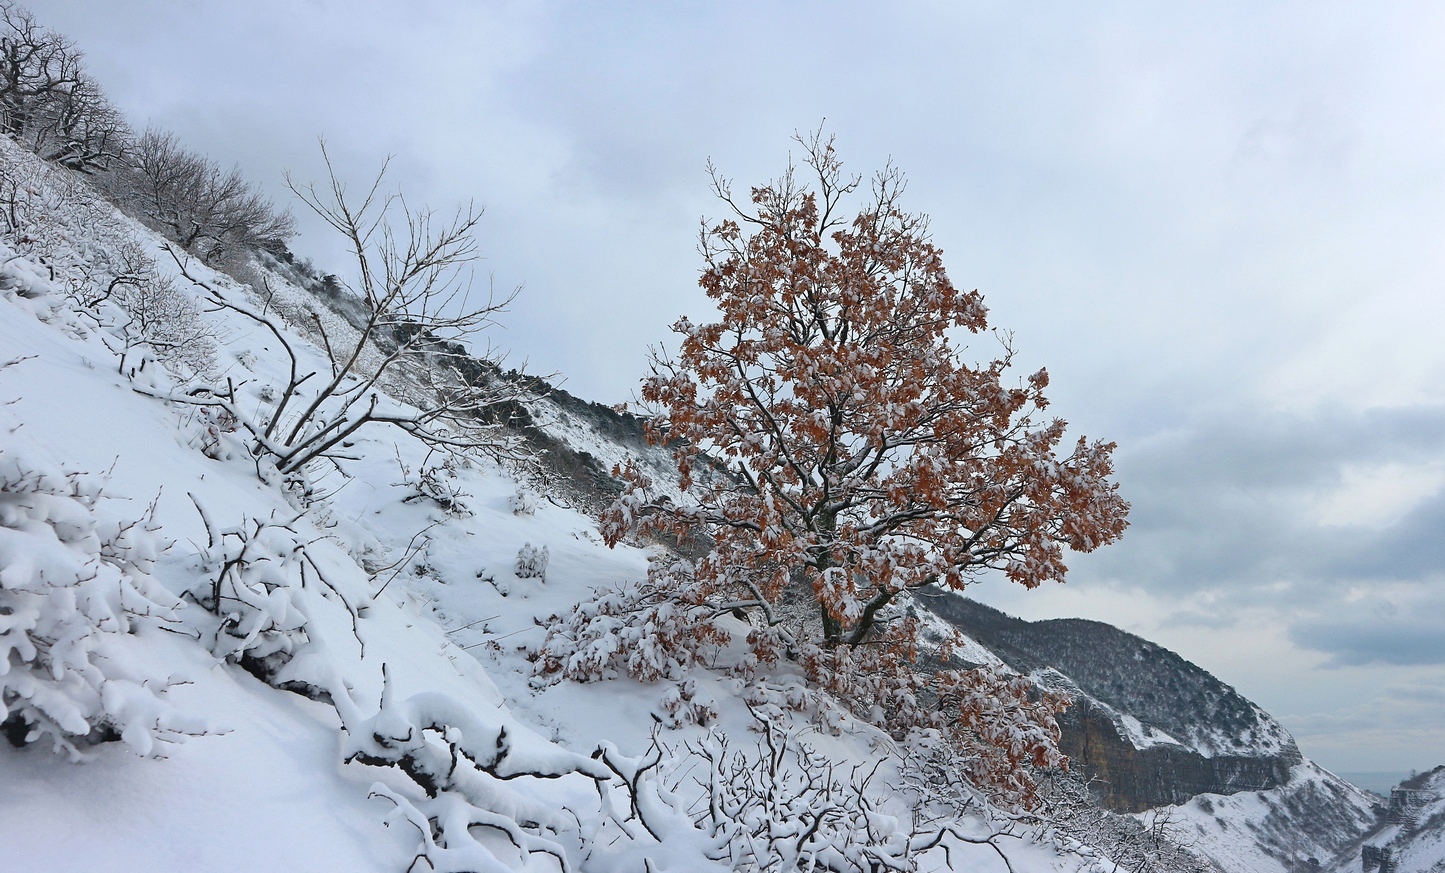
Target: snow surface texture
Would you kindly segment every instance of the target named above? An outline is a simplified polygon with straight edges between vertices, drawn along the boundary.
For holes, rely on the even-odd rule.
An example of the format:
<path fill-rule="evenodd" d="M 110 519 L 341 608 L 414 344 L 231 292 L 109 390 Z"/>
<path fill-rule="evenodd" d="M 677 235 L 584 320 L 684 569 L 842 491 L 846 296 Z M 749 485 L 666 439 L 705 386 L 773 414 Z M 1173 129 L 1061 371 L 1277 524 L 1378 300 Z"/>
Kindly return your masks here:
<path fill-rule="evenodd" d="M 644 551 L 604 548 L 589 517 L 530 496 L 507 470 L 477 459 L 437 471 L 425 448 L 390 430 L 360 430 L 348 458 L 289 479 L 262 475 L 235 423 L 209 410 L 157 400 L 197 377 L 228 379 L 245 408 L 263 411 L 286 366 L 273 337 L 234 312 L 214 311 L 159 251 L 162 241 L 93 197 L 85 186 L 0 142 L 0 168 L 16 185 L 15 223 L 0 231 L 0 624 L 8 732 L 28 745 L 0 748 L 0 870 L 626 870 L 789 869 L 812 858 L 838 869 L 1110 870 L 1110 859 L 1036 820 L 996 811 L 963 786 L 934 797 L 905 752 L 875 730 L 835 711 L 825 732 L 790 707 L 803 692 L 794 676 L 750 688 L 722 674 L 697 669 L 677 682 L 531 685 L 527 648 L 544 634 L 537 621 L 563 612 L 595 590 L 645 576 Z M 276 274 L 268 304 L 303 326 L 311 313 L 335 336 L 346 323 Z M 250 290 L 193 262 L 187 270 L 240 304 Z M 293 326 L 301 366 L 324 369 L 325 357 Z M 158 294 L 167 306 L 140 319 L 134 311 Z M 930 831 L 914 826 L 914 810 L 936 817 Z"/>

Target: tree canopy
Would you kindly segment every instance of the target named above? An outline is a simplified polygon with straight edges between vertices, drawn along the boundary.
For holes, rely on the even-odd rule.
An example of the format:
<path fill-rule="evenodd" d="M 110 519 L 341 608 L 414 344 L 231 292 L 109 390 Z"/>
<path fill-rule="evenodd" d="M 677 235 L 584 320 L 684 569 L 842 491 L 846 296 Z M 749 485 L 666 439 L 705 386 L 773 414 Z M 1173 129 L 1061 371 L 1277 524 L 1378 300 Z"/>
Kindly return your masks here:
<path fill-rule="evenodd" d="M 1023 677 L 953 661 L 949 644 L 924 646 L 919 620 L 904 596 L 932 586 L 956 592 L 991 571 L 1030 588 L 1065 577 L 1064 549 L 1087 552 L 1121 537 L 1129 508 L 1111 479 L 1113 443 L 1083 439 L 1065 444 L 1065 421 L 1044 416 L 1048 375 L 1044 369 L 1009 383 L 1013 351 L 1005 335 L 990 334 L 983 298 L 951 283 L 925 216 L 903 211 L 904 177 L 890 165 L 870 181 L 845 175 L 830 137 L 802 138 L 805 162 L 739 200 L 715 170 L 713 188 L 731 215 L 701 228 L 702 286 L 717 308 L 718 321 L 701 325 L 684 318 L 672 327 L 681 339 L 675 357 L 655 350 L 642 390 L 652 440 L 671 446 L 686 500 L 659 498 L 640 468 L 621 470 L 627 489 L 604 516 L 603 533 L 611 545 L 636 532 L 704 546 L 694 561 L 659 555 L 644 586 L 588 620 L 576 618 L 542 669 L 596 676 L 602 660 L 625 661 L 629 673 L 652 678 L 728 637 L 717 621 L 727 614 L 747 621 L 749 652 L 740 666 L 746 673 L 794 658 L 812 683 L 898 736 L 919 729 L 943 729 L 967 760 L 977 781 L 1016 803 L 1032 798 L 1031 767 L 1063 766 L 1054 717 L 1067 702 Z M 960 339 L 997 336 L 1001 351 L 985 364 L 968 361 Z M 620 633 L 602 626 L 629 609 L 634 630 L 599 648 L 587 641 Z M 851 217 L 846 204 L 863 200 Z"/>
<path fill-rule="evenodd" d="M 673 326 L 682 339 L 676 359 L 655 353 L 641 396 L 654 407 L 653 436 L 670 443 L 694 506 L 658 506 L 640 522 L 647 528 L 703 528 L 716 545 L 694 571 L 711 588 L 741 588 L 750 605 L 766 612 L 789 586 L 805 582 L 814 594 L 827 643 L 863 643 L 895 595 L 934 583 L 957 591 L 991 568 L 1028 587 L 1064 579 L 1063 547 L 1085 552 L 1118 539 L 1129 507 L 1110 480 L 1112 443 L 1079 439 L 1063 453 L 1064 420 L 1040 420 L 1049 375 L 1042 369 L 1012 387 L 1005 382 L 1013 354 L 1006 342 L 999 357 L 979 366 L 965 361 L 954 337 L 988 331 L 983 297 L 954 287 L 928 234 L 928 218 L 901 210 L 904 176 L 891 166 L 874 178 L 866 203 L 852 219 L 843 214 L 844 201 L 861 189 L 861 179 L 845 177 L 831 140 L 806 140 L 806 164 L 816 177 L 816 191 L 804 185 L 794 167 L 773 184 L 752 189 L 746 206 L 715 173 L 716 192 L 734 214 L 704 228 L 700 243 L 706 264 L 700 283 L 719 310 L 720 320 L 699 326 L 684 318 Z M 731 475 L 698 483 L 691 476 L 705 458 L 721 461 Z M 629 529 L 620 507 L 609 530 L 614 540 Z"/>

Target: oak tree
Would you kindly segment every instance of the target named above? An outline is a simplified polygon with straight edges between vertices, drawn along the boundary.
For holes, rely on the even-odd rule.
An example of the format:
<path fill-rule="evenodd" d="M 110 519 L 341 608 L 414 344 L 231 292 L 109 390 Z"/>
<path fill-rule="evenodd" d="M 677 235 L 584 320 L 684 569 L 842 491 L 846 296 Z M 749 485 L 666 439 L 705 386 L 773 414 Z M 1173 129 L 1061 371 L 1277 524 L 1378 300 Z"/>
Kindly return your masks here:
<path fill-rule="evenodd" d="M 1027 801 L 1033 788 L 1026 767 L 1062 764 L 1053 716 L 1065 703 L 1024 679 L 981 670 L 923 670 L 917 621 L 902 607 L 908 595 L 930 586 L 957 592 L 991 570 L 1029 588 L 1065 578 L 1064 548 L 1088 552 L 1121 536 L 1128 507 L 1110 480 L 1112 443 L 1082 439 L 1065 444 L 1065 421 L 1044 417 L 1046 370 L 1009 382 L 1012 349 L 1004 339 L 994 360 L 973 364 L 957 341 L 989 331 L 983 298 L 951 283 L 925 217 L 900 207 L 905 178 L 892 166 L 873 177 L 871 187 L 844 173 L 831 139 L 801 138 L 809 180 L 795 167 L 741 201 L 714 170 L 714 191 L 732 214 L 701 229 L 702 286 L 719 313 L 714 323 L 676 322 L 677 355 L 655 352 L 640 395 L 652 412 L 650 437 L 671 446 L 687 501 L 659 500 L 638 468 L 622 471 L 628 487 L 603 520 L 610 544 L 636 532 L 708 544 L 696 561 L 655 560 L 645 596 L 685 607 L 700 626 L 687 640 L 707 639 L 710 619 L 728 613 L 750 621 L 751 660 L 761 666 L 785 656 L 799 660 L 812 681 L 894 731 L 945 726 L 973 763 L 978 778 L 1013 801 Z M 851 216 L 845 206 L 855 196 L 864 202 Z"/>

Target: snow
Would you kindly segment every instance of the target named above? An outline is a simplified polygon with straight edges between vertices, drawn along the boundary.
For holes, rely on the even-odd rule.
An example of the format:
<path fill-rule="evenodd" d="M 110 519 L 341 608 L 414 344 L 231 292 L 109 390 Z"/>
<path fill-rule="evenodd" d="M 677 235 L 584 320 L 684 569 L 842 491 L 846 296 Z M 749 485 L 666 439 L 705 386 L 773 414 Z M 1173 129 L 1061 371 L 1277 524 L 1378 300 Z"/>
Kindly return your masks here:
<path fill-rule="evenodd" d="M 1290 873 L 1303 868 L 1310 857 L 1326 863 L 1344 849 L 1353 835 L 1362 832 L 1375 817 L 1376 797 L 1344 782 L 1308 760 L 1294 766 L 1289 781 L 1275 789 L 1226 795 L 1202 794 L 1179 806 L 1166 808 L 1181 842 L 1230 871 L 1249 871 L 1253 873 Z M 1302 821 L 1291 810 L 1310 807 L 1311 797 L 1327 793 L 1343 796 L 1345 817 L 1335 821 Z"/>
<path fill-rule="evenodd" d="M 214 665 L 183 638 L 148 640 L 162 662 L 189 668 L 195 682 L 169 693 L 178 707 L 206 714 L 228 731 L 224 735 L 197 739 L 168 751 L 164 761 L 144 760 L 115 745 L 99 747 L 86 765 L 67 765 L 39 745 L 19 750 L 0 745 L 0 868 L 10 870 L 125 871 L 272 869 L 391 871 L 403 870 L 411 855 L 411 835 L 376 826 L 378 810 L 336 766 L 336 722 L 327 707 L 293 694 L 280 694 L 237 670 Z"/>
<path fill-rule="evenodd" d="M 723 741 L 755 759 L 763 751 L 745 696 L 760 693 L 719 672 L 696 668 L 675 682 L 533 683 L 528 653 L 544 634 L 539 624 L 603 588 L 645 578 L 647 554 L 629 546 L 606 549 L 591 518 L 534 496 L 504 467 L 479 459 L 445 471 L 442 491 L 423 481 L 427 450 L 390 430 L 361 430 L 339 469 L 312 469 L 309 495 L 292 490 L 249 458 L 235 425 L 203 410 L 163 401 L 200 369 L 159 354 L 146 338 L 126 333 L 118 300 L 83 306 L 118 268 L 117 245 L 156 253 L 162 241 L 0 139 L 0 161 L 29 179 L 35 233 L 0 239 L 0 467 L 22 458 L 60 484 L 69 473 L 104 484 L 94 507 L 55 496 L 39 530 L 40 509 L 6 509 L 0 555 L 7 591 L 46 553 L 129 580 L 157 614 L 135 616 L 135 596 L 110 624 L 99 612 L 89 633 L 105 640 L 80 654 L 83 664 L 124 663 L 125 675 L 104 673 L 96 685 L 126 742 L 76 745 L 86 760 L 74 765 L 43 742 L 0 750 L 0 868 L 63 870 L 422 869 L 419 851 L 438 869 L 534 869 L 639 870 L 715 870 L 719 836 L 695 826 L 697 748 Z M 883 829 L 870 851 L 906 851 L 907 795 L 888 787 L 900 775 L 901 750 L 876 730 L 835 712 L 833 734 L 773 706 L 782 731 L 822 761 L 878 772 L 867 827 Z M 235 312 L 213 311 L 168 258 L 155 258 L 144 268 L 194 304 L 189 312 L 215 341 L 195 361 L 236 385 L 241 402 L 258 408 L 287 365 L 273 339 Z M 955 826 L 976 839 L 1010 828 L 1005 850 L 1016 873 L 1096 869 L 1098 857 L 1060 849 L 1041 827 L 996 821 L 980 800 Z M 952 842 L 952 863 L 983 871 L 1008 869 L 993 845 Z M 626 459 L 595 432 L 573 421 L 568 440 L 607 461 Z M 193 275 L 242 304 L 248 291 L 227 277 L 190 263 Z M 325 359 L 302 335 L 290 336 L 304 367 L 322 367 Z M 279 276 L 268 277 L 285 305 L 315 308 Z M 660 844 L 625 815 L 630 801 L 662 832 Z M 613 777 L 614 771 L 643 775 L 632 795 Z M 865 851 L 841 837 L 814 851 Z M 115 519 L 145 519 L 150 542 Z M 942 869 L 944 854 L 919 856 L 920 869 Z M 12 673 L 34 659 L 19 649 L 8 658 Z M 667 783 L 646 774 L 654 752 Z"/>
<path fill-rule="evenodd" d="M 1143 724 L 1135 717 L 1127 713 L 1113 713 L 1117 718 L 1116 723 L 1124 727 L 1123 736 L 1137 749 L 1143 749 L 1156 745 L 1168 744 L 1181 745 L 1179 741 L 1153 726 Z"/>
<path fill-rule="evenodd" d="M 693 871 L 740 858 L 742 819 L 783 840 L 796 835 L 796 818 L 816 813 L 855 825 L 806 850 L 833 854 L 838 863 L 910 852 L 904 829 L 920 790 L 910 779 L 908 749 L 826 701 L 807 708 L 802 680 L 786 671 L 752 686 L 720 669 L 689 668 L 651 685 L 621 677 L 589 684 L 537 680 L 531 658 L 549 620 L 602 591 L 646 578 L 648 552 L 631 546 L 604 547 L 595 522 L 488 459 L 445 465 L 398 431 L 363 428 L 337 468 L 312 467 L 306 494 L 249 458 L 242 431 L 210 411 L 161 400 L 197 375 L 231 381 L 246 408 L 262 409 L 271 386 L 285 383 L 287 363 L 274 338 L 235 311 L 213 311 L 161 249 L 164 242 L 0 137 L 0 163 L 27 183 L 26 235 L 0 233 L 0 482 L 19 482 L 23 467 L 51 484 L 0 500 L 0 596 L 29 597 L 41 578 L 57 591 L 52 618 L 74 638 L 73 665 L 91 684 L 71 687 L 86 722 L 70 732 L 79 765 L 41 741 L 17 749 L 0 743 L 0 869 L 118 871 L 276 869 L 409 870 L 431 866 L 442 870 L 553 869 Z M 1036 822 L 994 809 L 964 785 L 949 825 L 971 840 L 906 859 L 920 870 L 1108 871 L 1109 858 Z M 1284 873 L 1280 856 L 1236 835 L 1263 827 L 1289 795 L 1334 785 L 1303 764 L 1287 787 L 1270 792 L 1197 799 L 1173 811 L 1179 828 L 1231 873 Z M 127 263 L 143 272 L 191 338 L 184 357 L 168 353 L 158 335 L 128 332 L 123 298 L 85 306 Z M 785 749 L 788 813 L 708 776 L 725 760 L 754 773 L 770 737 Z M 554 436 L 610 466 L 628 462 L 632 453 L 544 397 L 535 415 Z M 807 758 L 842 781 L 873 772 L 870 787 L 834 809 L 796 785 Z M 280 312 L 315 312 L 335 337 L 347 324 L 279 275 L 266 275 Z M 8 628 L 31 613 L 0 610 L 8 674 L 44 668 Z M 1123 712 L 1114 716 L 1135 747 L 1181 742 Z M 197 263 L 186 269 L 236 303 L 255 305 L 244 286 Z M 698 827 L 709 785 L 737 808 L 739 819 Z M 295 327 L 287 335 L 303 367 L 325 368 L 324 355 Z M 965 637 L 954 651 L 970 663 L 1004 666 L 989 649 Z M 93 724 L 108 723 L 124 741 L 91 745 L 74 736 Z M 928 632 L 952 639 L 955 630 L 927 611 L 913 610 Z M 1410 858 L 1445 852 L 1437 835 L 1412 841 Z M 623 787 L 616 773 L 638 777 L 636 791 Z"/>

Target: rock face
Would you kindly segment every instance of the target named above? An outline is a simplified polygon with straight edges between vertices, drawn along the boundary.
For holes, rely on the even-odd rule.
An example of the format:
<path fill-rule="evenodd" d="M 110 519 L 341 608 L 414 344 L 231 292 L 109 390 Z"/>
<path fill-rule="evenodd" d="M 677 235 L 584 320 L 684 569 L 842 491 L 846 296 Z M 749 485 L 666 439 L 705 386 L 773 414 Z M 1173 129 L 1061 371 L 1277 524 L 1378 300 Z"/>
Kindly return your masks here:
<path fill-rule="evenodd" d="M 1115 714 L 1084 697 L 1061 718 L 1062 750 L 1070 756 L 1071 763 L 1094 781 L 1096 795 L 1106 807 L 1119 812 L 1139 812 L 1152 807 L 1181 803 L 1200 793 L 1231 794 L 1238 792 L 1266 790 L 1278 787 L 1288 780 L 1291 767 L 1300 760 L 1298 754 L 1257 757 L 1234 755 L 1207 757 L 1185 746 L 1161 743 L 1140 750 L 1119 733 Z"/>
<path fill-rule="evenodd" d="M 1110 809 L 1126 813 L 1180 803 L 1203 793 L 1222 794 L 1273 789 L 1289 782 L 1291 769 L 1303 760 L 1293 738 L 1277 721 L 1206 671 L 1162 647 L 1107 624 L 1077 619 L 1026 622 L 960 596 L 937 593 L 919 599 L 931 610 L 1020 672 L 1033 674 L 1046 684 L 1069 692 L 1076 702 L 1060 720 L 1063 749 L 1082 773 L 1092 779 L 1098 799 Z"/>

